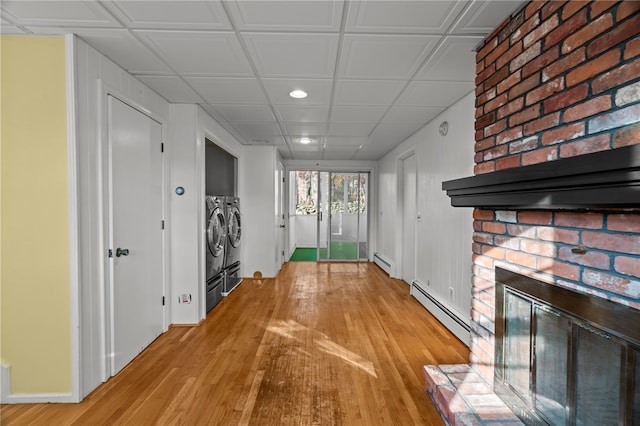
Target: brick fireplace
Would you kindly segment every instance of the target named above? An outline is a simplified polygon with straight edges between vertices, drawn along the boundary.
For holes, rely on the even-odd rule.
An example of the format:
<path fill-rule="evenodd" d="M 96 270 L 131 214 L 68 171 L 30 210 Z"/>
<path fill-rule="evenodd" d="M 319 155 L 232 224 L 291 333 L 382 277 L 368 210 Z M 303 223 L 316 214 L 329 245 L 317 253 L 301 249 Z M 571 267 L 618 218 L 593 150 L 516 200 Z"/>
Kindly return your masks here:
<path fill-rule="evenodd" d="M 476 56 L 475 175 L 479 176 L 539 164 L 563 160 L 640 144 L 640 1 L 532 1 L 509 17 L 478 47 Z M 640 208 L 640 194 L 631 190 L 628 205 L 569 208 L 544 205 L 534 208 L 475 208 L 474 215 L 470 365 L 473 372 L 489 383 L 494 381 L 495 341 L 495 267 L 502 267 L 538 280 L 640 310 Z"/>

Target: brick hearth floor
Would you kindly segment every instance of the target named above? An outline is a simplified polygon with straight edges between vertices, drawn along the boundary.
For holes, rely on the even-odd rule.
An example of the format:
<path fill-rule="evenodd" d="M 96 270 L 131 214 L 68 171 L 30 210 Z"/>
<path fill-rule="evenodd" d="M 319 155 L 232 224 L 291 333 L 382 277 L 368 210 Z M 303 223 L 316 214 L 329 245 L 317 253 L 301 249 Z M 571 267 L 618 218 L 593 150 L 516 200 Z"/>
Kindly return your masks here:
<path fill-rule="evenodd" d="M 462 364 L 458 365 L 424 365 L 424 370 L 427 391 L 437 407 L 446 423 L 451 426 L 497 426 L 501 425 L 512 426 L 523 424 L 512 412 L 498 396 L 494 394 L 490 385 L 476 373 L 470 365 Z"/>

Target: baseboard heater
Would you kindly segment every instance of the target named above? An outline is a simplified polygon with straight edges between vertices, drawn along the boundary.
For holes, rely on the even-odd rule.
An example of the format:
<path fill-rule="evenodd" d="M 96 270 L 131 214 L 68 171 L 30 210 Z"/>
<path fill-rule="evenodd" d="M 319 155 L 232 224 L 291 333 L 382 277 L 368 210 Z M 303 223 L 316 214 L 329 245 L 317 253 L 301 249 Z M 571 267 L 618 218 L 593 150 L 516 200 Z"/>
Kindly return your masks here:
<path fill-rule="evenodd" d="M 391 275 L 392 264 L 387 260 L 377 253 L 374 253 L 374 263 L 380 267 L 382 269 L 389 275 Z"/>
<path fill-rule="evenodd" d="M 422 288 L 419 281 L 414 280 L 411 284 L 411 294 L 448 329 L 465 344 L 468 346 L 470 345 L 470 325 L 437 299 Z"/>

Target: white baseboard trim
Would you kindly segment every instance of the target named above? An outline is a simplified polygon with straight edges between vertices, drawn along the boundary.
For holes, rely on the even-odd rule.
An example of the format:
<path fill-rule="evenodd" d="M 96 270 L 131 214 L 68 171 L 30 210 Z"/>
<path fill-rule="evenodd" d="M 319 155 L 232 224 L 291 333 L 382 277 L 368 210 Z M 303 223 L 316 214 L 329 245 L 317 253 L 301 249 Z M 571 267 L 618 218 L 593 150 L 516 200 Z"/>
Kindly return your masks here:
<path fill-rule="evenodd" d="M 0 403 L 5 404 L 19 404 L 42 403 L 70 403 L 79 402 L 74 398 L 72 393 L 54 393 L 32 394 L 11 394 L 10 387 L 9 367 L 4 365 L 0 366 Z"/>
<path fill-rule="evenodd" d="M 417 280 L 411 282 L 410 290 L 410 294 L 415 298 L 430 312 L 450 331 L 467 346 L 470 347 L 470 326 L 468 320 L 463 319 L 459 315 L 449 308 L 434 295 L 425 290 L 426 286 Z"/>
<path fill-rule="evenodd" d="M 384 270 L 387 274 L 391 276 L 391 272 L 393 268 L 392 262 L 389 260 L 384 256 L 376 252 L 374 252 L 373 259 L 374 263 Z"/>

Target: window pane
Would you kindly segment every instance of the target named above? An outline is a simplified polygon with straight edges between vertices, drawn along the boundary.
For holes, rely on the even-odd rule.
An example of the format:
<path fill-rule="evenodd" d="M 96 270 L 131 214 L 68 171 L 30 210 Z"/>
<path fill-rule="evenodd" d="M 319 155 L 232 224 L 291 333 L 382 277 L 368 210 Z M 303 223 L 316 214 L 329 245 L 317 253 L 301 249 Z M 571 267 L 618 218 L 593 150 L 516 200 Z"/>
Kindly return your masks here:
<path fill-rule="evenodd" d="M 577 374 L 576 383 L 577 404 L 576 409 L 576 425 L 617 425 L 619 420 L 621 359 L 622 349 L 621 345 L 604 337 L 600 332 L 596 332 L 580 327 L 578 334 Z"/>
<path fill-rule="evenodd" d="M 536 313 L 536 333 L 535 337 L 536 371 L 535 379 L 536 395 L 535 407 L 552 425 L 566 425 L 567 386 L 568 352 L 569 320 L 556 314 L 537 308 Z"/>
<path fill-rule="evenodd" d="M 531 321 L 531 302 L 509 292 L 506 292 L 506 299 L 507 319 L 506 323 L 507 343 L 505 360 L 506 368 L 506 375 L 507 383 L 519 393 L 523 397 L 529 400 L 530 396 L 530 365 L 531 343 L 530 339 Z"/>
<path fill-rule="evenodd" d="M 296 171 L 296 214 L 305 215 L 313 215 L 317 214 L 317 171 Z"/>

